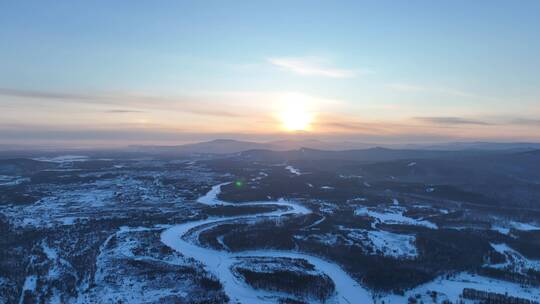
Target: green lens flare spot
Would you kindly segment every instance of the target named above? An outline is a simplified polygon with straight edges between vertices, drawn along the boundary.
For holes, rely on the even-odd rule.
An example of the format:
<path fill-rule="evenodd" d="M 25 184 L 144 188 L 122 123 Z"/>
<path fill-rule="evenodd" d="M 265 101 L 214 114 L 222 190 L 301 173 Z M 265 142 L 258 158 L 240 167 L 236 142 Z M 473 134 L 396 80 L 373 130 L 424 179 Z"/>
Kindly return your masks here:
<path fill-rule="evenodd" d="M 243 186 L 243 182 L 241 181 L 236 181 L 235 184 L 237 187 L 242 187 Z"/>

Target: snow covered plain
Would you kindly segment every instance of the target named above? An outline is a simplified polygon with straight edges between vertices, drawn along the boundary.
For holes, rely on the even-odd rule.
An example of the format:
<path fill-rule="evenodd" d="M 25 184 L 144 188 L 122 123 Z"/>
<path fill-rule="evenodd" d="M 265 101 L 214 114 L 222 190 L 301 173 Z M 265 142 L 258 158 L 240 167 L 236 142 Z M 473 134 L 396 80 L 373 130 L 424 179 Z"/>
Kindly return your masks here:
<path fill-rule="evenodd" d="M 191 162 L 187 163 L 160 162 L 106 163 L 99 169 L 83 169 L 93 162 L 66 158 L 61 163 L 59 158 L 43 171 L 47 177 L 56 176 L 45 182 L 12 173 L 0 176 L 0 188 L 6 193 L 15 189 L 31 189 L 24 194 L 42 193 L 32 204 L 3 204 L 0 215 L 8 220 L 13 231 L 43 231 L 48 233 L 36 236 L 32 251 L 28 246 L 28 268 L 20 269 L 20 276 L 0 276 L 0 293 L 3 297 L 11 284 L 16 294 L 8 303 L 30 302 L 61 303 L 101 303 L 105 302 L 156 303 L 171 299 L 193 303 L 199 300 L 222 299 L 226 292 L 234 303 L 276 303 L 278 297 L 287 297 L 283 293 L 255 290 L 237 275 L 231 274 L 229 266 L 247 257 L 303 259 L 314 265 L 318 273 L 324 273 L 336 283 L 336 293 L 328 303 L 406 303 L 409 298 L 419 296 L 424 303 L 432 303 L 431 291 L 438 291 L 438 303 L 445 299 L 458 301 L 463 288 L 472 288 L 538 300 L 538 291 L 507 282 L 465 273 L 441 277 L 406 291 L 404 295 L 378 293 L 357 284 L 363 273 L 342 271 L 350 265 L 326 254 L 326 259 L 296 251 L 270 250 L 253 250 L 234 253 L 201 247 L 194 236 L 223 224 L 257 224 L 270 218 L 306 219 L 305 225 L 299 224 L 304 243 L 320 243 L 321 250 L 308 251 L 316 255 L 328 248 L 370 247 L 369 251 L 359 255 L 401 263 L 404 259 L 412 264 L 420 260 L 417 230 L 435 234 L 449 229 L 437 214 L 447 215 L 453 211 L 419 201 L 408 201 L 391 193 L 381 201 L 360 193 L 343 202 L 319 199 L 302 200 L 302 205 L 284 199 L 233 204 L 219 200 L 217 196 L 225 183 L 215 186 L 205 196 L 198 197 L 210 185 L 226 176 Z M 539 269 L 540 262 L 526 257 L 509 246 L 523 232 L 533 235 L 540 227 L 532 221 L 518 218 L 492 221 L 485 228 L 501 232 L 491 244 L 492 249 L 506 256 L 507 263 L 485 264 L 485 268 L 508 269 L 520 274 L 528 269 Z M 229 206 L 228 212 L 238 206 L 280 206 L 281 210 L 250 215 L 205 218 L 205 206 L 194 203 L 197 198 L 199 203 L 216 207 L 219 213 L 223 206 Z M 292 171 L 287 176 L 315 190 L 322 184 L 306 178 L 314 176 L 311 170 L 299 179 Z M 271 168 L 258 168 L 245 180 L 259 181 L 273 174 Z M 367 190 L 359 180 L 357 184 L 363 191 L 384 192 L 374 181 Z M 212 289 L 202 284 L 199 278 L 224 283 Z M 235 251 L 220 235 L 217 239 L 225 250 Z M 284 164 L 276 168 L 282 176 Z M 340 185 L 330 184 L 338 192 Z M 409 226 L 401 231 L 399 225 Z M 87 271 L 95 266 L 95 273 Z M 309 304 L 315 299 L 305 298 Z M 287 197 L 297 197 L 284 192 Z M 183 221 L 195 221 L 180 225 Z"/>

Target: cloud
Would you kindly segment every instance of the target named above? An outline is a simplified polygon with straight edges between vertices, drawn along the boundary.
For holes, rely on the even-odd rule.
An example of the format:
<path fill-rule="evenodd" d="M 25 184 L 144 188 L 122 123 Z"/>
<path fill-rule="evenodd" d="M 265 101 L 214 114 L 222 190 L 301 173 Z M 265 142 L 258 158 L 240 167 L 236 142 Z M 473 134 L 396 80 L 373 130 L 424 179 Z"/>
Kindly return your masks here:
<path fill-rule="evenodd" d="M 331 121 L 322 122 L 317 124 L 317 126 L 323 129 L 329 130 L 355 132 L 373 133 L 382 131 L 381 125 L 363 123 L 349 122 Z"/>
<path fill-rule="evenodd" d="M 75 104 L 108 107 L 112 106 L 141 108 L 145 110 L 113 109 L 103 110 L 104 113 L 145 113 L 151 110 L 162 110 L 192 114 L 196 115 L 222 117 L 238 117 L 245 116 L 240 113 L 232 111 L 221 110 L 214 105 L 220 100 L 219 96 L 186 96 L 172 97 L 152 96 L 139 94 L 123 93 L 99 93 L 83 94 L 67 92 L 57 92 L 47 91 L 0 88 L 0 96 L 28 99 L 31 103 L 42 105 L 45 101 L 50 102 L 64 104 Z"/>
<path fill-rule="evenodd" d="M 0 88 L 0 95 L 14 97 L 26 98 L 45 99 L 79 99 L 77 100 L 85 99 L 92 99 L 97 96 L 86 95 L 80 94 L 75 94 L 60 92 L 51 92 L 31 90 L 27 90 L 4 88 Z"/>
<path fill-rule="evenodd" d="M 120 114 L 125 113 L 143 113 L 146 111 L 134 110 L 123 110 L 117 109 L 115 110 L 108 110 L 103 112 L 108 113 L 116 113 Z"/>
<path fill-rule="evenodd" d="M 482 126 L 494 125 L 491 123 L 479 120 L 465 118 L 457 117 L 414 117 L 413 119 L 427 123 L 441 125 L 484 125 Z"/>
<path fill-rule="evenodd" d="M 354 77 L 358 74 L 354 71 L 345 69 L 341 69 L 329 66 L 327 61 L 314 57 L 281 57 L 277 58 L 272 58 L 268 59 L 268 62 L 277 67 L 296 74 L 308 76 L 316 76 L 334 78 L 349 78 Z"/>
<path fill-rule="evenodd" d="M 531 129 L 535 129 L 540 126 L 540 119 L 524 117 L 500 116 L 490 117 L 482 119 L 476 119 L 461 117 L 440 117 L 437 116 L 433 117 L 413 117 L 414 120 L 434 125 L 447 126 L 447 127 L 463 125 L 480 126 L 496 126 L 517 127 L 521 127 Z"/>
<path fill-rule="evenodd" d="M 515 118 L 511 120 L 510 119 L 510 123 L 515 125 L 534 126 L 540 126 L 540 119 L 522 118 Z"/>
<path fill-rule="evenodd" d="M 236 117 L 234 118 L 242 117 L 246 117 L 246 115 L 236 112 L 219 110 L 205 109 L 196 109 L 193 108 L 189 109 L 184 109 L 184 113 L 185 112 L 193 114 L 210 116 L 223 117 Z"/>

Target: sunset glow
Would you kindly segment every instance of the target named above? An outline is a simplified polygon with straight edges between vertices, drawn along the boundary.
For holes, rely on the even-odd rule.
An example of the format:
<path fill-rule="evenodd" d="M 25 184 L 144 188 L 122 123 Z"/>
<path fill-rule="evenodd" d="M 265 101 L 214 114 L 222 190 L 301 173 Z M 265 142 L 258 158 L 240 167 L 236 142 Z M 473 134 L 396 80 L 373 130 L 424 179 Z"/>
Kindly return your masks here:
<path fill-rule="evenodd" d="M 91 145 L 116 146 L 136 144 L 175 144 L 223 137 L 259 141 L 302 136 L 320 140 L 347 140 L 375 143 L 416 143 L 446 141 L 540 141 L 540 84 L 538 76 L 540 47 L 538 1 L 522 5 L 499 3 L 499 9 L 486 13 L 486 5 L 476 2 L 426 2 L 383 5 L 355 0 L 346 4 L 273 1 L 263 8 L 238 2 L 208 6 L 201 2 L 175 1 L 159 6 L 103 2 L 107 9 L 95 3 L 61 1 L 45 5 L 37 1 L 32 11 L 16 0 L 0 5 L 2 47 L 0 52 L 0 145 L 27 144 L 77 146 Z M 458 20 L 467 20 L 467 27 L 448 26 Z M 99 18 L 88 11 L 99 12 Z"/>
<path fill-rule="evenodd" d="M 281 113 L 280 118 L 282 125 L 283 129 L 290 131 L 309 131 L 311 128 L 311 124 L 313 119 L 313 115 L 300 105 L 289 105 L 285 111 Z"/>

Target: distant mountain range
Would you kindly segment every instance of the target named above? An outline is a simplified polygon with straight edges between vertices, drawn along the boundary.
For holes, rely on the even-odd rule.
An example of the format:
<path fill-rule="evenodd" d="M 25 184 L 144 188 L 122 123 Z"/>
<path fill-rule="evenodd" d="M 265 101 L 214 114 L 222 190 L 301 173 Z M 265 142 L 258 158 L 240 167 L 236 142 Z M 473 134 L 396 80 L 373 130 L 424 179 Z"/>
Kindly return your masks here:
<path fill-rule="evenodd" d="M 130 146 L 130 150 L 139 152 L 154 153 L 199 153 L 222 154 L 228 154 L 237 153 L 250 150 L 265 150 L 280 151 L 297 150 L 301 148 L 307 148 L 334 151 L 352 149 L 363 149 L 376 146 L 372 144 L 345 142 L 327 142 L 316 140 L 286 140 L 274 141 L 262 143 L 229 139 L 217 139 L 211 141 L 191 144 L 172 146 Z"/>
<path fill-rule="evenodd" d="M 432 145 L 408 145 L 403 147 L 417 148 L 431 150 L 444 150 L 448 151 L 467 150 L 482 150 L 486 151 L 495 150 L 522 150 L 520 151 L 536 150 L 540 149 L 540 143 L 519 142 L 509 143 L 485 142 L 454 142 L 452 143 L 448 143 Z"/>
<path fill-rule="evenodd" d="M 231 139 L 218 139 L 209 141 L 190 144 L 165 146 L 149 145 L 136 145 L 125 148 L 103 149 L 76 149 L 44 147 L 0 146 L 0 159 L 41 157 L 46 156 L 56 156 L 65 154 L 76 155 L 85 155 L 100 158 L 113 158 L 118 155 L 138 157 L 142 155 L 151 156 L 164 156 L 171 157 L 191 155 L 218 154 L 228 155 L 242 153 L 246 156 L 250 153 L 254 158 L 258 155 L 268 154 L 275 158 L 296 158 L 303 152 L 303 158 L 316 158 L 325 157 L 341 159 L 361 160 L 365 159 L 378 160 L 420 158 L 445 157 L 459 155 L 473 155 L 479 152 L 490 152 L 495 153 L 540 151 L 540 143 L 526 143 L 459 142 L 438 144 L 402 144 L 384 145 L 347 141 L 325 141 L 313 139 L 289 140 L 283 140 L 264 142 L 243 141 Z"/>
<path fill-rule="evenodd" d="M 296 150 L 281 151 L 265 150 L 250 150 L 239 153 L 240 156 L 246 159 L 257 161 L 266 161 L 283 162 L 297 160 L 331 160 L 352 161 L 375 162 L 412 159 L 452 159 L 476 156 L 486 156 L 500 154 L 515 154 L 513 150 L 494 151 L 476 150 L 462 150 L 450 151 L 409 149 L 391 149 L 379 147 L 374 148 L 336 151 L 332 151 L 303 148 Z"/>
<path fill-rule="evenodd" d="M 229 139 L 218 139 L 210 141 L 191 144 L 168 146 L 130 146 L 128 151 L 156 154 L 231 154 L 254 150 L 285 151 L 291 151 L 303 149 L 308 149 L 330 151 L 340 151 L 350 153 L 351 150 L 365 150 L 363 154 L 378 153 L 396 153 L 403 154 L 406 150 L 415 155 L 430 154 L 428 151 L 500 151 L 508 150 L 519 151 L 525 151 L 540 150 L 540 143 L 501 143 L 479 142 L 457 142 L 453 143 L 422 145 L 418 144 L 402 145 L 380 145 L 367 143 L 347 142 L 329 142 L 317 140 L 288 140 L 274 141 L 262 143 Z"/>

